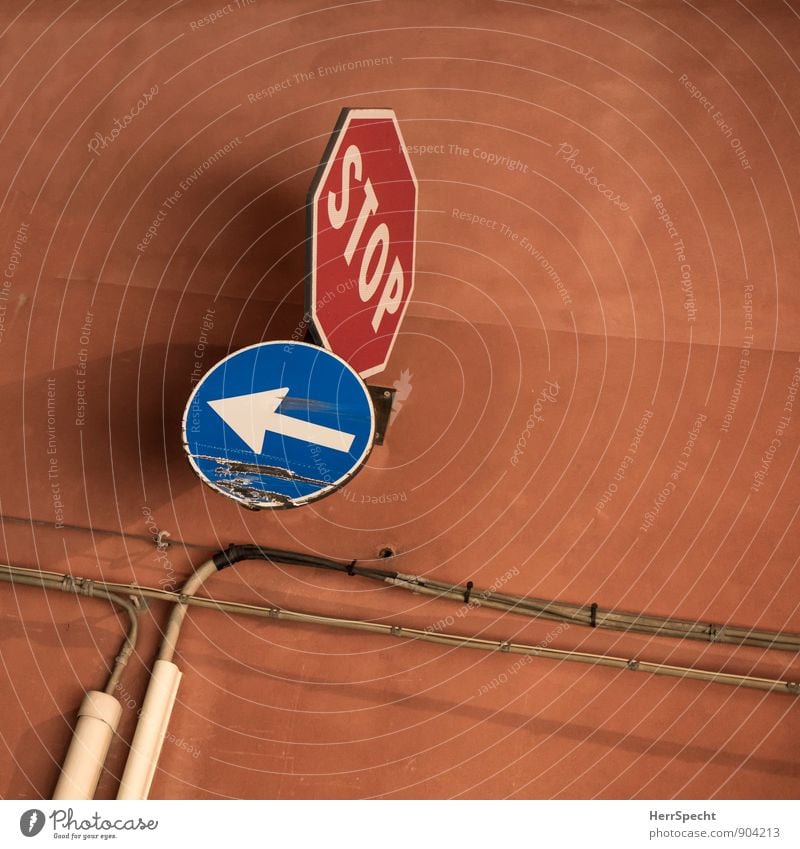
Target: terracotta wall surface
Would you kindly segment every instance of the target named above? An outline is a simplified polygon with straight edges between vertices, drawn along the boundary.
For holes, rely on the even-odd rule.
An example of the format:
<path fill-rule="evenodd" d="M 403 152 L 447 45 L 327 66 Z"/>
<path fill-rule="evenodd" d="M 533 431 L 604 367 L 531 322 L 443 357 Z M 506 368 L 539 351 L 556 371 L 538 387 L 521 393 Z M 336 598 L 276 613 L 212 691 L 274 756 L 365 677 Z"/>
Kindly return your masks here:
<path fill-rule="evenodd" d="M 109 580 L 175 586 L 212 552 L 232 542 L 252 542 L 368 562 L 389 545 L 398 570 L 486 588 L 513 570 L 505 590 L 660 614 L 800 631 L 797 456 L 800 446 L 799 252 L 800 7 L 794 0 L 410 2 L 41 0 L 0 9 L 0 150 L 2 562 Z M 185 673 L 152 792 L 158 798 L 483 797 L 552 798 L 797 798 L 799 703 L 796 697 L 541 659 L 513 669 L 510 657 L 192 610 L 176 658 Z M 183 455 L 179 428 L 199 344 L 203 370 L 240 346 L 290 336 L 304 313 L 305 195 L 338 114 L 345 105 L 395 109 L 420 183 L 416 291 L 390 363 L 371 383 L 404 388 L 385 443 L 345 489 L 293 511 L 249 513 L 200 483 Z M 125 623 L 105 602 L 0 584 L 0 796 L 14 798 L 51 795 L 84 690 L 103 686 Z M 248 562 L 213 579 L 210 595 L 330 614 L 428 627 L 455 613 L 446 603 L 348 577 Z M 570 628 L 552 640 L 563 647 L 799 680 L 797 655 Z M 97 797 L 113 799 L 168 608 L 155 601 L 144 614 L 137 656 L 123 679 L 124 715 Z M 553 624 L 478 609 L 454 620 L 450 631 L 533 642 L 547 639 Z M 150 539 L 155 528 L 169 532 L 172 545 L 162 557 Z"/>

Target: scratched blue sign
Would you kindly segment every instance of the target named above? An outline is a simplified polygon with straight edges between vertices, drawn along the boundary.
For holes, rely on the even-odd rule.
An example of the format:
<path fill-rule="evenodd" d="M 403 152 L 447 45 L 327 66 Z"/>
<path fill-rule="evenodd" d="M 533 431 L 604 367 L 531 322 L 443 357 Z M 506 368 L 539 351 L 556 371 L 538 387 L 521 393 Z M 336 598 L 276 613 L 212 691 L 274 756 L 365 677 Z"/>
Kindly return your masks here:
<path fill-rule="evenodd" d="M 201 379 L 191 395 L 183 418 L 183 440 L 190 462 L 202 480 L 221 493 L 253 509 L 298 506 L 324 496 L 345 484 L 364 465 L 373 444 L 375 425 L 374 409 L 366 387 L 356 372 L 339 357 L 319 347 L 305 343 L 269 342 L 246 347 L 222 360 Z"/>

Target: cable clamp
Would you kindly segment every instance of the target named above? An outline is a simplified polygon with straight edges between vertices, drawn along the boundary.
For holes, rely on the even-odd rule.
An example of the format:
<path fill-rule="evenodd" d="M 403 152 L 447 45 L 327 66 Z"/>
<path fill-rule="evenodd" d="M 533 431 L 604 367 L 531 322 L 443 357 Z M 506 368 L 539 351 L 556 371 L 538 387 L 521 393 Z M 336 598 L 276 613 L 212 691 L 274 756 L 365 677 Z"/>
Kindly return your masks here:
<path fill-rule="evenodd" d="M 148 600 L 142 593 L 140 588 L 135 584 L 131 585 L 131 589 L 139 591 L 137 594 L 131 594 L 128 596 L 137 612 L 142 612 L 149 609 Z"/>
<path fill-rule="evenodd" d="M 120 666 L 125 666 L 133 652 L 133 648 L 127 639 L 119 653 L 115 659 L 115 665 Z"/>
<path fill-rule="evenodd" d="M 510 650 L 510 645 L 511 645 L 509 641 L 504 641 L 499 644 L 499 650 L 505 652 L 509 652 Z"/>
<path fill-rule="evenodd" d="M 800 694 L 800 683 L 796 682 L 790 682 L 792 681 L 786 683 L 786 687 L 789 692 L 797 694 Z"/>
<path fill-rule="evenodd" d="M 402 627 L 394 625 L 390 626 L 390 634 L 394 636 L 400 636 L 402 632 Z"/>
<path fill-rule="evenodd" d="M 80 594 L 90 597 L 94 597 L 94 581 L 85 578 L 80 580 L 79 587 Z"/>
<path fill-rule="evenodd" d="M 590 625 L 593 629 L 597 627 L 597 617 L 598 603 L 592 603 L 590 607 Z"/>
<path fill-rule="evenodd" d="M 715 642 L 719 632 L 718 628 L 713 624 L 709 624 L 708 628 L 709 642 Z"/>
<path fill-rule="evenodd" d="M 638 670 L 639 666 L 639 660 L 632 659 L 627 662 L 627 668 L 634 671 Z"/>
<path fill-rule="evenodd" d="M 188 603 L 189 597 L 186 593 L 182 593 L 178 595 L 177 602 L 180 604 L 185 605 Z"/>
<path fill-rule="evenodd" d="M 464 593 L 464 603 L 469 604 L 470 597 L 474 584 L 472 581 L 468 581 L 466 586 L 466 590 Z"/>
<path fill-rule="evenodd" d="M 271 608 L 268 610 L 268 614 L 270 618 L 279 618 L 280 614 L 280 609 L 276 608 Z"/>
<path fill-rule="evenodd" d="M 76 593 L 77 591 L 75 580 L 72 575 L 68 574 L 64 574 L 62 580 L 62 590 L 65 592 L 71 592 Z"/>
<path fill-rule="evenodd" d="M 355 565 L 357 561 L 354 560 L 346 566 L 346 571 L 349 576 L 355 576 Z"/>

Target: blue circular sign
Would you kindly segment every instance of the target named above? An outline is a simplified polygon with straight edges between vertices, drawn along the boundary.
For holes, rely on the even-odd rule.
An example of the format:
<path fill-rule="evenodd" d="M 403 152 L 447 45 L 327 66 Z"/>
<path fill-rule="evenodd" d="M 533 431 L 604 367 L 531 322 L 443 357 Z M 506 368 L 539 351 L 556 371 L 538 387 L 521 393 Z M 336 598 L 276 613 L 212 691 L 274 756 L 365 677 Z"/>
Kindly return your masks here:
<path fill-rule="evenodd" d="M 341 487 L 363 466 L 372 447 L 375 427 L 374 409 L 367 388 L 354 369 L 338 356 L 314 345 L 294 342 L 266 342 L 242 349 L 219 362 L 199 382 L 190 396 L 183 418 L 183 443 L 192 465 L 202 480 L 219 492 L 252 509 L 298 506 L 313 501 Z"/>

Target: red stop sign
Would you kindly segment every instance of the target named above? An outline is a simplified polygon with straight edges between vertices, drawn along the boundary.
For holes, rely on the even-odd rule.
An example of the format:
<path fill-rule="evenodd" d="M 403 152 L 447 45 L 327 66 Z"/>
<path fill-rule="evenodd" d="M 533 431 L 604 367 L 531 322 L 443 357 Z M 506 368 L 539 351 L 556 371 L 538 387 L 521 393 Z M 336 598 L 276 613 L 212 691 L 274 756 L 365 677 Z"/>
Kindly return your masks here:
<path fill-rule="evenodd" d="M 414 273 L 417 183 L 394 112 L 387 109 L 345 109 L 341 114 L 308 194 L 308 218 L 310 253 L 306 300 L 312 328 L 320 343 L 344 359 L 365 378 L 384 370 L 413 291 Z"/>

